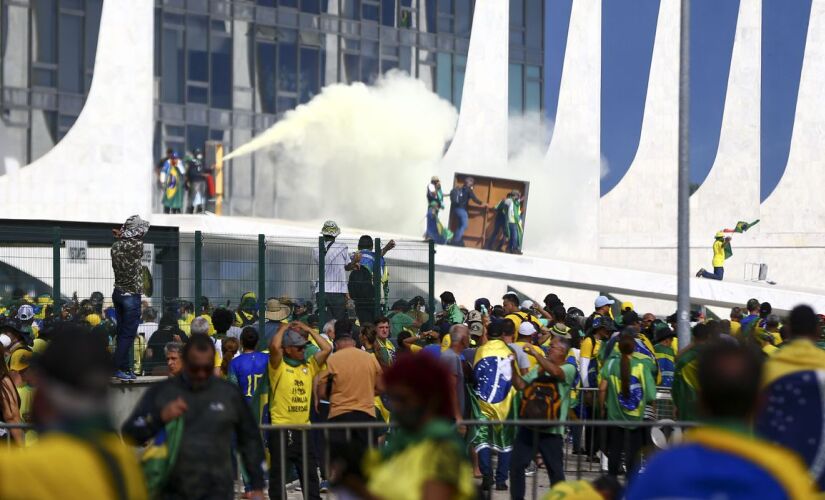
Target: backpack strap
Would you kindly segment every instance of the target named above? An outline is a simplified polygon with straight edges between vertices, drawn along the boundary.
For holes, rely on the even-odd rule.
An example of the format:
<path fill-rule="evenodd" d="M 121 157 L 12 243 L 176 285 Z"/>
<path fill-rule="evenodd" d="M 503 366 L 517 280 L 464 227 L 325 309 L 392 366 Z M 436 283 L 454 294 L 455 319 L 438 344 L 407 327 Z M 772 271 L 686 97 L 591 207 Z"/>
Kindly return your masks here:
<path fill-rule="evenodd" d="M 94 439 L 83 439 L 96 453 L 101 460 L 108 473 L 113 484 L 117 500 L 128 500 L 127 490 L 124 476 L 120 465 L 114 455 L 107 450 L 98 442 Z"/>

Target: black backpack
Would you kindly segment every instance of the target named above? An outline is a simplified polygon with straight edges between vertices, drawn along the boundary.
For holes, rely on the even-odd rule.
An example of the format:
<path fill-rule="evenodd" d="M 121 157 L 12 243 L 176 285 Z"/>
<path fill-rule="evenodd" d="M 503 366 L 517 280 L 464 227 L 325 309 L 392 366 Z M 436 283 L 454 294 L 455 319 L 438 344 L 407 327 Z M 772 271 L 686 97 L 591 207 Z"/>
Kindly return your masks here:
<path fill-rule="evenodd" d="M 348 291 L 353 300 L 358 304 L 365 300 L 373 299 L 375 295 L 375 288 L 373 283 L 372 274 L 365 266 L 360 266 L 350 273 L 348 284 Z"/>
<path fill-rule="evenodd" d="M 536 379 L 527 386 L 523 391 L 519 415 L 521 418 L 529 420 L 559 420 L 562 399 L 558 389 L 557 381 L 555 377 L 547 376 L 541 376 Z"/>

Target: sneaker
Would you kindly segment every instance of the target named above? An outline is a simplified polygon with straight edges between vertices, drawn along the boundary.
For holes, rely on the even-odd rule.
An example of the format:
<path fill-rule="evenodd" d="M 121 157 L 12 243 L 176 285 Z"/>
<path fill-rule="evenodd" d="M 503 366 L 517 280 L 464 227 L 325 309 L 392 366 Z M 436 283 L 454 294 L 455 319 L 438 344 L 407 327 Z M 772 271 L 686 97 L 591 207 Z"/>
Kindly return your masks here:
<path fill-rule="evenodd" d="M 525 470 L 525 476 L 527 477 L 531 477 L 535 475 L 537 470 L 537 466 L 536 463 L 531 461 L 531 462 Z"/>
<path fill-rule="evenodd" d="M 484 491 L 489 491 L 493 483 L 493 481 L 492 477 L 488 476 L 484 476 L 482 479 L 481 488 Z"/>
<path fill-rule="evenodd" d="M 705 268 L 701 268 L 696 274 L 695 276 L 698 278 L 701 278 L 706 271 L 706 269 Z"/>
<path fill-rule="evenodd" d="M 129 376 L 130 380 L 137 380 L 137 375 L 132 371 L 128 371 L 127 374 Z"/>
<path fill-rule="evenodd" d="M 329 481 L 326 480 L 322 480 L 319 485 L 319 490 L 321 493 L 325 493 L 329 491 L 330 487 Z"/>
<path fill-rule="evenodd" d="M 134 380 L 130 375 L 129 373 L 119 370 L 115 372 L 114 377 L 115 378 L 121 381 L 130 381 Z"/>
<path fill-rule="evenodd" d="M 504 483 L 497 483 L 495 487 L 495 490 L 498 491 L 506 491 L 508 490 L 508 486 L 506 482 L 502 482 Z"/>

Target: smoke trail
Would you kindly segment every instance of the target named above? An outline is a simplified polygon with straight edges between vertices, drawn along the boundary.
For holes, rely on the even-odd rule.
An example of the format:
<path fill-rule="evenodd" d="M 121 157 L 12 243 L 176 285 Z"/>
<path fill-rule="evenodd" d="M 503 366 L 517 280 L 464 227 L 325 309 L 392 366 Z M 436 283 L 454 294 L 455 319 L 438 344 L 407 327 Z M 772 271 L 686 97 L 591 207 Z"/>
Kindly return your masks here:
<path fill-rule="evenodd" d="M 340 224 L 406 234 L 419 234 L 425 210 L 422 200 L 427 182 L 455 130 L 457 113 L 451 104 L 429 91 L 422 82 L 401 72 L 389 72 L 370 87 L 361 83 L 330 85 L 311 101 L 289 112 L 275 125 L 228 155 L 226 160 L 267 148 L 277 186 L 274 216 L 294 220 L 335 219 Z"/>

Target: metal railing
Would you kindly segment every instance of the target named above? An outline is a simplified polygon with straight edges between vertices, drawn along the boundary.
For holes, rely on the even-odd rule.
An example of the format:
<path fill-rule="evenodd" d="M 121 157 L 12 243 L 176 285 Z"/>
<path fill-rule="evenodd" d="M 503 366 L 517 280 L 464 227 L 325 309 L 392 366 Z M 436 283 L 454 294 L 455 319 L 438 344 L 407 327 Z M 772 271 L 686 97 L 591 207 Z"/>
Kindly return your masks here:
<path fill-rule="evenodd" d="M 277 450 L 271 450 L 270 460 L 278 460 L 280 464 L 280 477 L 276 479 L 281 486 L 283 498 L 287 498 L 288 491 L 287 487 L 293 479 L 288 475 L 287 446 L 291 433 L 299 433 L 301 443 L 301 460 L 303 477 L 299 478 L 302 485 L 301 491 L 304 498 L 309 497 L 309 474 L 320 474 L 322 478 L 330 478 L 331 457 L 335 443 L 352 448 L 356 431 L 366 431 L 366 448 L 380 448 L 379 436 L 387 436 L 391 439 L 395 423 L 376 422 L 344 423 L 316 422 L 306 425 L 264 425 L 260 427 L 265 441 L 272 440 L 277 432 Z M 578 420 L 508 420 L 504 421 L 464 420 L 458 423 L 466 429 L 465 439 L 470 453 L 469 437 L 477 427 L 486 427 L 491 430 L 495 427 L 517 427 L 532 432 L 533 443 L 537 443 L 538 435 L 547 429 L 560 427 L 564 429 L 563 459 L 565 476 L 581 479 L 593 479 L 604 472 L 599 465 L 594 469 L 592 461 L 587 459 L 585 455 L 572 453 L 570 439 L 574 432 L 584 433 L 590 431 L 597 435 L 609 429 L 621 429 L 630 433 L 628 427 L 650 429 L 668 428 L 678 432 L 699 425 L 693 422 L 645 420 L 634 422 L 607 420 L 582 419 Z M 17 428 L 31 430 L 32 426 L 24 424 L 7 424 L 0 422 L 0 432 L 6 431 L 0 439 L 5 441 L 5 447 L 12 447 L 9 430 Z M 530 479 L 529 490 L 531 499 L 539 498 L 541 467 L 540 465 Z M 540 455 L 535 446 L 530 454 L 533 458 Z M 319 464 L 318 470 L 310 470 L 310 462 Z M 236 483 L 236 489 L 244 487 L 240 478 Z M 651 447 L 647 446 L 643 456 L 649 456 Z M 492 498 L 492 491 L 485 491 L 485 498 Z M 321 451 L 319 457 L 316 449 L 320 441 Z M 601 444 L 598 449 L 604 449 Z"/>
<path fill-rule="evenodd" d="M 303 477 L 299 478 L 302 485 L 301 490 L 304 498 L 308 498 L 309 474 L 321 472 L 321 477 L 330 478 L 330 469 L 324 470 L 331 462 L 331 433 L 344 433 L 345 439 L 337 444 L 351 446 L 354 430 L 366 430 L 368 447 L 373 448 L 379 447 L 378 436 L 388 435 L 390 440 L 394 423 L 372 422 L 342 424 L 322 422 L 307 425 L 272 425 L 260 426 L 266 439 L 271 439 L 274 433 L 278 434 L 277 441 L 280 445 L 276 455 L 281 464 L 287 464 L 287 451 L 285 443 L 290 440 L 289 433 L 299 433 L 302 446 L 301 457 Z M 577 479 L 592 479 L 606 472 L 599 467 L 594 469 L 591 461 L 585 459 L 584 454 L 573 455 L 569 447 L 569 436 L 571 432 L 584 432 L 591 430 L 597 433 L 611 429 L 621 429 L 625 434 L 633 431 L 627 427 L 650 429 L 664 427 L 661 422 L 646 420 L 635 422 L 626 422 L 610 420 L 568 420 L 558 421 L 536 420 L 511 420 L 503 421 L 465 420 L 458 423 L 467 429 L 466 436 L 471 435 L 475 427 L 486 427 L 491 430 L 497 426 L 523 428 L 532 433 L 532 442 L 537 443 L 539 434 L 548 428 L 560 427 L 564 428 L 566 437 L 563 446 L 564 473 L 569 478 L 571 474 Z M 536 469 L 530 480 L 529 490 L 533 499 L 539 498 L 539 479 L 544 464 Z M 316 456 L 311 459 L 313 438 L 311 433 L 319 433 L 324 444 L 321 457 Z M 281 485 L 283 498 L 287 496 L 287 486 L 290 482 L 286 466 L 281 466 L 278 480 Z M 669 421 L 663 425 L 680 433 L 685 429 L 697 426 L 695 422 L 677 422 Z M 311 461 L 319 463 L 319 470 L 310 471 L 308 465 Z M 530 458 L 539 457 L 539 452 L 535 444 Z M 484 498 L 492 498 L 492 489 L 484 492 Z M 645 448 L 645 455 L 650 455 L 650 446 Z M 491 468 L 496 469 L 494 463 Z"/>

